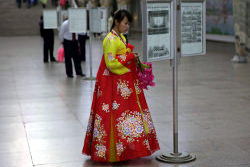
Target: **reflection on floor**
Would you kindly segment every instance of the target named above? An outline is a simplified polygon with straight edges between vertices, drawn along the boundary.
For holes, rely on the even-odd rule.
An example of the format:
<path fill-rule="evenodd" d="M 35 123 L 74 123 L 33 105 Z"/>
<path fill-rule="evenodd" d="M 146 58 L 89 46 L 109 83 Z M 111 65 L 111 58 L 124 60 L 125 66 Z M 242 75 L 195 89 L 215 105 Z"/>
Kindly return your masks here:
<path fill-rule="evenodd" d="M 77 167 L 98 166 L 163 167 L 250 167 L 250 161 L 250 102 L 250 64 L 232 64 L 230 60 L 234 52 L 234 45 L 208 42 L 207 55 L 203 56 L 181 58 L 179 69 L 179 150 L 191 152 L 197 154 L 197 160 L 191 163 L 179 165 L 167 164 L 156 161 L 155 157 L 163 153 L 172 151 L 172 71 L 168 60 L 153 63 L 156 85 L 145 92 L 160 142 L 161 150 L 152 156 L 131 161 L 113 164 L 103 164 L 90 161 L 88 157 L 81 155 L 82 146 L 90 110 L 94 81 L 87 81 L 76 77 L 72 79 L 66 79 L 64 63 L 55 63 L 43 64 L 42 59 L 42 40 L 37 36 L 30 37 L 0 37 L 0 146 L 0 167 Z M 93 73 L 96 73 L 101 57 L 101 40 L 95 40 L 93 47 Z M 84 71 L 89 74 L 88 61 L 82 64 Z M 131 41 L 141 52 L 140 40 Z M 58 41 L 55 45 L 55 55 L 59 46 Z"/>

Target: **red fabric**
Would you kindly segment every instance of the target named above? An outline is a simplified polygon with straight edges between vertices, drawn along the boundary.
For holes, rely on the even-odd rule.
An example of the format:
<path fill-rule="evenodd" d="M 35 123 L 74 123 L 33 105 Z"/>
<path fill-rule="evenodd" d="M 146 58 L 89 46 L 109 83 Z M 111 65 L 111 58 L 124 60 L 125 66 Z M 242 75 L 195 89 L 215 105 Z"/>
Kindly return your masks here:
<path fill-rule="evenodd" d="M 128 43 L 126 46 L 130 49 L 130 52 L 127 52 L 125 57 L 122 55 L 116 55 L 117 58 L 119 62 L 125 66 L 127 66 L 129 67 L 127 68 L 132 68 L 129 66 L 128 65 L 130 64 L 131 64 L 131 63 L 134 59 L 134 53 L 132 53 L 132 52 L 134 48 L 134 46 Z"/>
<path fill-rule="evenodd" d="M 129 43 L 127 44 L 127 48 L 131 49 L 131 53 L 134 49 L 134 46 Z"/>
<path fill-rule="evenodd" d="M 132 54 L 127 54 L 127 59 L 131 59 L 131 63 L 126 65 L 131 71 L 122 75 L 117 75 L 112 73 L 107 69 L 103 55 L 97 75 L 90 116 L 82 152 L 83 154 L 90 155 L 92 160 L 97 161 L 109 162 L 112 154 L 110 142 L 112 143 L 111 129 L 113 129 L 113 136 L 115 159 L 114 161 L 123 161 L 151 155 L 155 151 L 159 150 L 159 146 L 155 130 L 144 95 L 136 70 L 136 66 L 135 62 L 132 58 Z"/>
<path fill-rule="evenodd" d="M 131 63 L 134 59 L 134 53 L 128 53 L 125 55 L 116 55 L 117 58 L 119 62 L 125 66 L 128 66 L 130 63 L 131 65 Z"/>

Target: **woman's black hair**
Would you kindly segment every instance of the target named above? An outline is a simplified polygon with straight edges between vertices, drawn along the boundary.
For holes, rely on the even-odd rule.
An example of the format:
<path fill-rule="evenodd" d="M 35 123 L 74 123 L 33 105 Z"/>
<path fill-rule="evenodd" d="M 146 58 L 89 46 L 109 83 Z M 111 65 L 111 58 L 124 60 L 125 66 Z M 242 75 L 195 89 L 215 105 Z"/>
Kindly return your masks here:
<path fill-rule="evenodd" d="M 133 18 L 132 20 L 132 16 L 127 10 L 121 9 L 123 10 L 120 10 L 114 13 L 113 16 L 113 21 L 110 31 L 112 31 L 112 30 L 115 26 L 115 20 L 116 20 L 120 23 L 126 16 L 128 20 L 131 24 L 132 22 Z"/>

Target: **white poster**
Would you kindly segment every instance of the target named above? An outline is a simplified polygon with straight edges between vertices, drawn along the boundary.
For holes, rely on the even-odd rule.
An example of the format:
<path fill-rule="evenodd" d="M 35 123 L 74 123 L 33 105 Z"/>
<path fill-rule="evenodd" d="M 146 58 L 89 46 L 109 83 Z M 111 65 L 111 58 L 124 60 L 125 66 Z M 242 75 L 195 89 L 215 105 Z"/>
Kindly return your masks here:
<path fill-rule="evenodd" d="M 182 47 L 181 45 L 182 51 L 182 56 L 189 56 L 203 54 L 203 8 L 203 4 L 201 3 L 193 3 L 187 2 L 189 3 L 182 3 L 181 16 L 182 21 L 181 32 L 181 39 Z"/>
<path fill-rule="evenodd" d="M 87 32 L 87 16 L 86 9 L 80 8 L 74 9 L 72 8 L 68 10 L 69 18 L 69 30 L 71 33 L 76 32 L 74 33 Z"/>
<path fill-rule="evenodd" d="M 91 28 L 91 32 L 99 33 L 103 32 L 107 32 L 107 9 L 105 8 L 92 8 L 91 11 L 91 18 L 92 18 L 91 20 L 92 24 Z"/>
<path fill-rule="evenodd" d="M 58 23 L 57 20 L 57 11 L 55 10 L 43 10 L 43 15 L 44 25 L 44 29 L 56 29 L 58 25 L 56 24 Z"/>
<path fill-rule="evenodd" d="M 171 28 L 171 18 L 170 20 L 171 7 L 170 3 L 147 3 L 147 57 L 148 55 L 147 60 L 150 61 L 169 59 L 171 58 Z"/>
<path fill-rule="evenodd" d="M 101 28 L 100 27 L 101 31 L 101 32 L 105 32 L 109 31 L 106 29 L 108 29 L 107 25 L 108 27 L 107 22 L 108 18 L 107 13 L 107 9 L 105 8 L 100 8 L 99 11 L 100 16 Z"/>
<path fill-rule="evenodd" d="M 100 33 L 101 31 L 101 25 L 100 21 L 99 12 L 98 8 L 92 8 L 91 11 L 91 24 L 92 22 L 91 27 L 91 32 Z"/>

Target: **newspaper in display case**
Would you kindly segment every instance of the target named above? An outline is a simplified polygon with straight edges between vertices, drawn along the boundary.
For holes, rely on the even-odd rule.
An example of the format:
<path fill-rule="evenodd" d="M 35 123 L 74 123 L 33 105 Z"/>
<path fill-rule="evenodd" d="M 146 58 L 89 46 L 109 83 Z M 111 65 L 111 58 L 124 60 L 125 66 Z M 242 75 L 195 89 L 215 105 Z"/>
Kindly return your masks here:
<path fill-rule="evenodd" d="M 200 55 L 204 54 L 204 38 L 203 15 L 203 3 L 201 2 L 182 2 L 181 7 L 181 46 L 182 56 L 187 56 Z"/>
<path fill-rule="evenodd" d="M 91 32 L 99 33 L 103 32 L 107 32 L 107 9 L 105 8 L 92 8 L 91 11 L 91 15 L 92 21 L 91 19 L 92 25 Z"/>
<path fill-rule="evenodd" d="M 170 16 L 171 12 L 171 6 L 170 2 L 148 2 L 147 5 L 147 60 L 150 61 L 169 59 L 171 58 L 171 20 Z"/>
<path fill-rule="evenodd" d="M 99 17 L 99 12 L 98 8 L 92 8 L 91 11 L 91 21 L 92 25 L 91 28 L 91 32 L 99 33 L 100 31 L 100 23 L 101 25 Z"/>
<path fill-rule="evenodd" d="M 107 13 L 107 8 L 99 8 L 100 18 L 101 26 L 100 30 L 101 28 L 101 32 L 107 32 L 108 31 L 107 28 L 108 30 L 107 26 L 107 22 L 108 18 Z"/>
<path fill-rule="evenodd" d="M 44 29 L 56 29 L 58 27 L 57 22 L 57 11 L 55 10 L 43 10 L 43 15 L 44 25 Z"/>
<path fill-rule="evenodd" d="M 69 31 L 73 33 L 74 31 L 74 33 L 87 32 L 87 16 L 86 9 L 82 8 L 72 8 L 68 10 L 69 18 Z"/>

